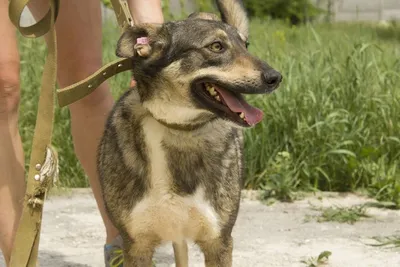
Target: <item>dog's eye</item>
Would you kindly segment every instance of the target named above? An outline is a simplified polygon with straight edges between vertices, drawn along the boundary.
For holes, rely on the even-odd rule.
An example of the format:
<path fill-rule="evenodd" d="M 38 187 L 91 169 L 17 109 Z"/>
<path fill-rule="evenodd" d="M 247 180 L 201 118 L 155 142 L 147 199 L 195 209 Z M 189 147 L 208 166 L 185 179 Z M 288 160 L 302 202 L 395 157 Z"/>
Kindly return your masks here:
<path fill-rule="evenodd" d="M 219 42 L 216 42 L 212 43 L 210 46 L 209 44 L 209 49 L 214 52 L 220 52 L 224 49 L 223 45 Z"/>

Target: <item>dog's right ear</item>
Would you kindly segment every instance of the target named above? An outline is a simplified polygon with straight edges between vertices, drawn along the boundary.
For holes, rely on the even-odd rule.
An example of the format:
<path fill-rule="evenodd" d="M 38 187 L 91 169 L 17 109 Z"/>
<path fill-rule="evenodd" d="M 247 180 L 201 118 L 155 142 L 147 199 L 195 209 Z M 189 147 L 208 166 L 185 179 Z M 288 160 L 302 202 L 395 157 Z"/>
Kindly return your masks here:
<path fill-rule="evenodd" d="M 163 47 L 163 44 L 165 44 L 165 34 L 162 34 L 162 24 L 147 24 L 143 24 L 135 25 L 126 29 L 121 36 L 117 43 L 116 56 L 124 58 L 130 58 L 138 56 L 146 58 L 150 57 Z"/>

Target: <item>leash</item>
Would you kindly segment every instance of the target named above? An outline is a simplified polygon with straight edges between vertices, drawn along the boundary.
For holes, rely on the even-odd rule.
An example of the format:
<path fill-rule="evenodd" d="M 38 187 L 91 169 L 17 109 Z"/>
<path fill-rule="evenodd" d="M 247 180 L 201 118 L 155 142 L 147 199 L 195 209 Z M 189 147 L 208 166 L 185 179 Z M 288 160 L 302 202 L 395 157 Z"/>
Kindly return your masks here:
<path fill-rule="evenodd" d="M 46 16 L 36 24 L 29 27 L 21 27 L 19 23 L 22 13 L 29 0 L 10 0 L 9 7 L 9 15 L 12 22 L 17 28 L 23 36 L 30 38 L 37 38 L 47 34 L 49 39 L 48 52 L 42 76 L 41 90 L 39 100 L 29 168 L 26 193 L 23 202 L 23 208 L 22 215 L 15 239 L 15 244 L 12 250 L 10 265 L 12 267 L 36 267 L 41 225 L 43 207 L 43 203 L 47 192 L 57 178 L 58 172 L 58 164 L 57 155 L 50 145 L 51 141 L 54 115 L 54 89 L 56 82 L 56 65 L 57 59 L 56 36 L 54 25 L 58 14 L 59 6 L 59 0 L 49 0 L 50 9 Z"/>
<path fill-rule="evenodd" d="M 56 32 L 54 26 L 58 16 L 60 5 L 60 0 L 49 0 L 50 8 L 47 14 L 35 24 L 28 27 L 20 27 L 20 21 L 22 13 L 30 0 L 9 0 L 9 16 L 11 21 L 21 34 L 27 38 L 39 38 L 47 33 L 49 39 L 47 50 L 47 55 L 42 75 L 41 86 L 36 122 L 32 143 L 26 191 L 23 201 L 23 211 L 16 234 L 11 254 L 10 267 L 37 267 L 37 262 L 44 201 L 48 192 L 58 179 L 58 159 L 56 151 L 51 147 L 52 134 L 54 119 L 54 100 L 57 72 L 57 49 Z M 104 66 L 84 80 L 57 91 L 59 106 L 64 107 L 80 99 L 94 91 L 100 84 L 109 78 L 121 72 L 131 69 L 133 61 L 126 59 L 119 59 Z M 119 25 L 123 29 L 134 24 L 126 0 L 111 0 Z"/>

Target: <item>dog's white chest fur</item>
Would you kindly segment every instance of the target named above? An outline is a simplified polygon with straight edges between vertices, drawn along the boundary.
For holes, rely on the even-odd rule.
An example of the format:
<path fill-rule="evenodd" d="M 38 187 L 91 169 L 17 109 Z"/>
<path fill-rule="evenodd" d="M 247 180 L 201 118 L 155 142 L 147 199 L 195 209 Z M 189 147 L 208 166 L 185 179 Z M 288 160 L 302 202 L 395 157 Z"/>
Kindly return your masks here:
<path fill-rule="evenodd" d="M 129 234 L 134 237 L 138 234 L 145 234 L 148 232 L 156 233 L 163 241 L 170 241 L 179 242 L 186 239 L 196 240 L 199 238 L 203 239 L 216 238 L 219 232 L 218 216 L 209 202 L 205 199 L 204 192 L 204 188 L 199 187 L 193 195 L 186 197 L 182 197 L 171 193 L 172 179 L 161 143 L 166 131 L 164 127 L 152 118 L 146 118 L 143 122 L 143 130 L 145 134 L 145 140 L 148 150 L 151 167 L 150 175 L 151 187 L 149 194 L 135 206 L 129 215 L 129 223 L 127 226 Z"/>

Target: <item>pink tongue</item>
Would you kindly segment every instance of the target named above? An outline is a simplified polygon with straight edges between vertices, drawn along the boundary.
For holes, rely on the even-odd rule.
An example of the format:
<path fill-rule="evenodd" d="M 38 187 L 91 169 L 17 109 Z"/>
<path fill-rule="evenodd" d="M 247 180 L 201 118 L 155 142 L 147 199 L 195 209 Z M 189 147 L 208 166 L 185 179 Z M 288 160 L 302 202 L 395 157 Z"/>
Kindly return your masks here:
<path fill-rule="evenodd" d="M 230 92 L 217 87 L 214 88 L 218 91 L 218 92 L 227 106 L 228 106 L 230 110 L 234 112 L 239 113 L 243 112 L 245 116 L 245 119 L 249 125 L 254 125 L 258 123 L 262 120 L 263 116 L 263 112 L 260 110 L 250 105 L 245 101 L 243 99 L 239 99 L 236 97 Z"/>

